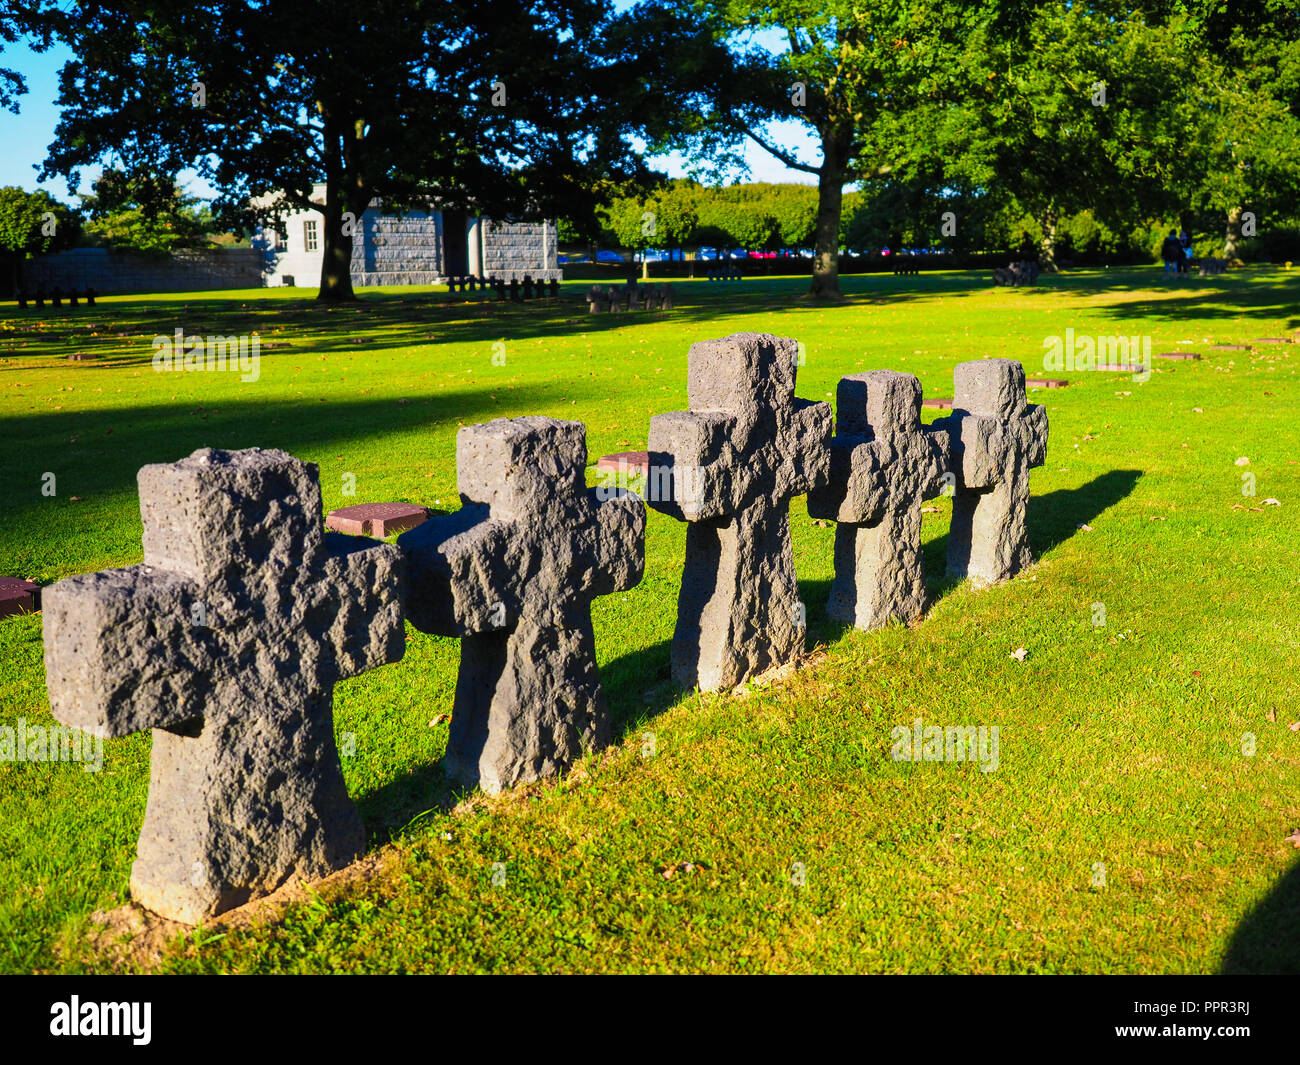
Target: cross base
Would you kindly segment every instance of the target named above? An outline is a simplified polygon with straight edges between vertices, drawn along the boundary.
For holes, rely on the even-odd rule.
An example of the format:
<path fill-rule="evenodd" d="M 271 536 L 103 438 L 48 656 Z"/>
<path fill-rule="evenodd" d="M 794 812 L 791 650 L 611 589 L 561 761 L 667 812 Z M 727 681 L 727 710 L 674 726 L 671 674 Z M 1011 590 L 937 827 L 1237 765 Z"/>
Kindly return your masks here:
<path fill-rule="evenodd" d="M 366 838 L 361 818 L 349 799 L 339 766 L 332 725 L 332 695 L 321 691 L 308 694 L 306 709 L 296 693 L 275 694 L 260 690 L 242 715 L 154 730 L 149 799 L 131 879 L 131 896 L 145 908 L 190 925 L 265 895 L 294 880 L 317 878 L 345 866 L 365 850 Z"/>
<path fill-rule="evenodd" d="M 524 617 L 512 630 L 464 635 L 462 639 L 459 672 L 444 768 L 449 780 L 493 794 L 514 785 L 534 781 L 569 769 L 586 752 L 607 746 L 610 741 L 608 710 L 599 681 L 590 617 L 569 625 L 541 624 Z"/>
<path fill-rule="evenodd" d="M 672 675 L 677 685 L 711 691 L 731 688 L 770 668 L 795 660 L 804 648 L 806 624 L 799 599 L 789 531 L 788 503 L 764 514 L 762 508 L 751 507 L 730 520 L 693 522 L 687 526 L 685 561 L 676 628 L 671 649 Z"/>

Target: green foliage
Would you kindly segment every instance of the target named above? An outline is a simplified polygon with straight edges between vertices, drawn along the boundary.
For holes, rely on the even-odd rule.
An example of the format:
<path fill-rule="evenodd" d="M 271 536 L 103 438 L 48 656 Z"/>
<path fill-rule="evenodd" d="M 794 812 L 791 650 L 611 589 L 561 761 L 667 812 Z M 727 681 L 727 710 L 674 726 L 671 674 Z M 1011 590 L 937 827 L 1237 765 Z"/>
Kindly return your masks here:
<path fill-rule="evenodd" d="M 170 176 L 131 175 L 109 170 L 95 182 L 93 194 L 82 197 L 84 207 L 90 216 L 84 231 L 90 243 L 101 246 L 159 254 L 182 248 L 200 248 L 213 246 L 215 223 L 210 208 L 196 197 L 185 194 Z"/>
<path fill-rule="evenodd" d="M 80 232 L 80 219 L 72 209 L 54 199 L 47 193 L 40 190 L 29 193 L 16 186 L 0 188 L 0 250 L 21 257 L 29 255 L 50 253 L 68 248 L 75 244 Z"/>
<path fill-rule="evenodd" d="M 751 250 L 808 247 L 812 241 L 818 194 L 811 186 L 759 183 L 712 188 L 687 180 L 677 180 L 639 194 L 615 196 L 600 213 L 607 239 L 618 247 L 630 249 L 717 246 L 745 248 Z M 566 226 L 567 232 L 577 232 L 571 223 Z"/>
<path fill-rule="evenodd" d="M 441 0 L 376 0 L 360 5 L 311 0 L 290 4 L 231 4 L 210 0 L 181 5 L 138 5 L 132 0 L 106 0 L 69 11 L 58 23 L 59 33 L 74 55 L 59 77 L 61 117 L 45 172 L 73 176 L 82 168 L 113 158 L 128 172 L 177 173 L 192 166 L 220 192 L 213 206 L 225 226 L 244 226 L 292 207 L 311 210 L 314 184 L 324 182 L 322 296 L 349 299 L 351 236 L 341 222 L 345 211 L 360 215 L 375 196 L 396 208 L 436 203 L 494 216 L 571 214 L 606 182 L 640 170 L 631 147 L 631 122 L 621 105 L 626 48 L 603 52 L 613 13 L 603 0 L 508 0 L 492 5 L 447 4 Z M 129 220 L 116 232 L 128 239 L 151 239 Z"/>

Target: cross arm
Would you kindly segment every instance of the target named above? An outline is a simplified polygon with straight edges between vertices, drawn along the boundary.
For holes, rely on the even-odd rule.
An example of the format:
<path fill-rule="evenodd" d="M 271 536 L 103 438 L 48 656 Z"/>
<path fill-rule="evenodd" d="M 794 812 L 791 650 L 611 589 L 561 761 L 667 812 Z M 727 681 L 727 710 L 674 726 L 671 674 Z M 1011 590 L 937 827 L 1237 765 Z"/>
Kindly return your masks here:
<path fill-rule="evenodd" d="M 588 490 L 588 497 L 594 510 L 595 551 L 590 585 L 596 595 L 628 590 L 640 582 L 644 573 L 646 516 L 644 503 L 636 494 L 622 490 L 611 493 L 593 488 Z M 598 494 L 606 496 L 602 501 Z"/>
<path fill-rule="evenodd" d="M 722 517 L 731 512 L 739 458 L 731 442 L 737 420 L 722 411 L 677 411 L 651 417 L 648 441 L 649 465 L 646 487 L 647 501 L 651 507 L 679 520 L 693 522 Z"/>
<path fill-rule="evenodd" d="M 783 465 L 788 495 L 804 494 L 827 482 L 830 472 L 830 449 L 833 427 L 833 414 L 831 404 L 824 401 L 812 401 L 795 398 L 790 418 L 779 435 L 775 446 L 786 459 Z"/>
<path fill-rule="evenodd" d="M 509 627 L 519 615 L 519 581 L 523 574 L 519 561 L 510 559 L 513 524 L 489 518 L 487 505 L 469 504 L 453 514 L 433 518 L 399 537 L 398 544 L 406 553 L 407 617 L 419 631 L 459 637 Z"/>
<path fill-rule="evenodd" d="M 828 451 L 828 472 L 826 482 L 813 488 L 808 494 L 807 504 L 810 517 L 848 523 L 867 523 L 877 519 L 883 498 L 882 492 L 872 490 L 873 483 L 880 480 L 879 447 L 862 436 L 836 436 L 831 439 Z"/>
<path fill-rule="evenodd" d="M 935 422 L 924 430 L 924 439 L 926 452 L 925 473 L 922 498 L 929 499 L 939 495 L 945 486 L 945 475 L 953 470 L 952 443 L 952 434 L 950 429 L 940 426 Z"/>
<path fill-rule="evenodd" d="M 1049 429 L 1048 416 L 1044 405 L 1028 405 L 1025 419 L 1025 429 L 1027 440 L 1027 466 L 1032 467 L 1042 466 L 1045 461 Z"/>
<path fill-rule="evenodd" d="M 982 488 L 991 486 L 1001 480 L 1005 447 L 1003 427 L 996 418 L 970 414 L 959 414 L 936 420 L 931 428 L 947 432 L 950 441 L 951 471 L 955 476 L 957 488 Z"/>
<path fill-rule="evenodd" d="M 231 657 L 222 653 L 217 632 L 209 624 L 197 584 L 179 575 L 143 565 L 69 577 L 46 589 L 42 597 L 44 649 L 47 686 L 52 712 L 58 721 L 103 737 L 122 736 L 149 728 L 173 726 L 203 713 L 206 699 Z"/>

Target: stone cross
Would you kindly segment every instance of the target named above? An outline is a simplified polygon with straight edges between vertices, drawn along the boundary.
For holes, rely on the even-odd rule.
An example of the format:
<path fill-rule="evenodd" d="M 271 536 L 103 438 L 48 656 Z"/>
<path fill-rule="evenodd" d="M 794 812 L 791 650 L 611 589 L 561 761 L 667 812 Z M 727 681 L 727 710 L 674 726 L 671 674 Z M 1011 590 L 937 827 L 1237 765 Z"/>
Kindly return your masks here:
<path fill-rule="evenodd" d="M 921 502 L 940 494 L 948 464 L 949 433 L 924 427 L 920 422 L 921 386 L 915 375 L 880 370 L 841 378 L 837 391 L 837 436 L 832 440 L 829 484 L 808 494 L 809 515 L 837 521 L 834 577 L 827 608 L 829 617 L 864 630 L 880 627 L 892 619 L 908 624 L 921 616 L 927 603 L 921 560 Z"/>
<path fill-rule="evenodd" d="M 610 742 L 610 727 L 596 663 L 590 603 L 594 597 L 633 588 L 643 576 L 645 512 L 641 499 L 625 491 L 585 487 L 586 431 L 582 423 L 523 416 L 463 427 L 457 436 L 457 477 L 463 507 L 456 513 L 435 517 L 398 538 L 407 553 L 410 591 L 406 606 L 412 624 L 422 631 L 462 637 L 460 665 L 444 767 L 450 780 L 490 792 L 562 772 L 584 753 Z"/>
<path fill-rule="evenodd" d="M 1026 403 L 1024 370 L 1019 362 L 1002 358 L 962 362 L 954 368 L 953 415 L 932 423 L 932 428 L 950 432 L 953 473 L 956 479 L 952 521 L 948 546 L 948 574 L 983 586 L 1007 579 L 1032 562 L 1026 523 L 1030 468 L 1043 465 L 1049 429 L 1045 407 Z"/>
<path fill-rule="evenodd" d="M 174 464 L 144 466 L 139 472 L 144 564 L 66 578 L 43 592 L 46 679 L 55 718 L 105 738 L 153 729 L 151 786 L 131 879 L 132 896 L 163 917 L 192 924 L 275 890 L 291 880 L 316 877 L 343 866 L 364 850 L 365 832 L 343 782 L 333 729 L 333 683 L 402 657 L 405 645 L 400 604 L 400 551 L 394 546 L 322 532 L 318 469 L 279 450 L 200 450 Z"/>
<path fill-rule="evenodd" d="M 715 690 L 732 687 L 770 667 L 790 662 L 802 652 L 806 627 L 795 576 L 789 528 L 789 500 L 823 483 L 828 475 L 832 414 L 830 404 L 794 398 L 798 346 L 794 340 L 765 334 L 744 333 L 691 345 L 688 358 L 688 410 L 653 416 L 649 431 L 650 473 L 646 489 L 651 506 L 688 523 L 683 576 L 671 654 L 673 679 L 683 687 Z"/>

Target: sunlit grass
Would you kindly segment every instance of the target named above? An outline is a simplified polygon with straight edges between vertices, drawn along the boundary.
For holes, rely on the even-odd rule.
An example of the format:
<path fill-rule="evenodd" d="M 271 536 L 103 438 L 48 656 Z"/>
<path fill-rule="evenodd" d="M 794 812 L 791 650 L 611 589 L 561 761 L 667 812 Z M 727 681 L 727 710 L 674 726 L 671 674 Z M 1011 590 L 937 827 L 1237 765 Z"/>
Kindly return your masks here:
<path fill-rule="evenodd" d="M 1075 272 L 1034 289 L 995 289 L 974 274 L 847 278 L 848 303 L 824 308 L 801 301 L 805 280 L 676 283 L 676 312 L 588 317 L 573 284 L 560 304 L 455 303 L 427 290 L 367 292 L 360 307 L 325 311 L 292 289 L 107 300 L 44 322 L 0 305 L 0 573 L 40 580 L 141 561 L 135 470 L 203 447 L 278 447 L 319 464 L 326 508 L 393 499 L 455 509 L 454 440 L 459 424 L 537 412 L 587 423 L 589 456 L 643 447 L 651 414 L 684 408 L 689 343 L 742 330 L 773 331 L 805 342 L 799 395 L 827 400 L 842 374 L 883 367 L 917 373 L 929 395 L 951 395 L 954 363 L 986 356 L 1018 358 L 1037 373 L 1049 334 L 1150 334 L 1155 350 L 1202 350 L 1201 363 L 1160 363 L 1146 384 L 1123 374 L 1073 374 L 1071 388 L 1031 395 L 1049 408 L 1048 463 L 1032 475 L 1031 535 L 1040 563 L 1010 584 L 977 593 L 942 580 L 948 503 L 925 515 L 926 562 L 937 604 L 916 628 L 847 633 L 823 620 L 834 532 L 792 507 L 795 557 L 819 661 L 787 682 L 743 696 L 677 694 L 666 681 L 683 547 L 682 525 L 651 513 L 644 582 L 595 604 L 598 651 L 622 746 L 569 780 L 455 811 L 439 768 L 457 666 L 457 642 L 411 631 L 405 660 L 337 686 L 336 728 L 357 738 L 344 772 L 377 846 L 396 848 L 390 874 L 291 912 L 282 923 L 176 952 L 165 966 L 183 970 L 1184 971 L 1300 968 L 1300 883 L 1287 833 L 1300 826 L 1300 730 L 1294 665 L 1300 641 L 1298 359 L 1292 346 L 1213 354 L 1205 348 L 1293 330 L 1300 278 L 1264 270 L 1165 287 L 1155 270 Z M 122 903 L 148 786 L 148 737 L 109 741 L 101 774 L 68 764 L 0 763 L 0 968 L 19 971 L 84 966 L 56 949 L 93 911 Z M 238 374 L 153 372 L 150 339 L 179 327 L 192 334 L 260 333 L 260 379 L 241 384 Z M 891 761 L 890 728 L 914 721 L 999 726 L 1000 767 Z M 2 721 L 48 723 L 38 617 L 0 619 Z M 1256 496 L 1242 496 L 1244 472 L 1256 475 Z M 344 473 L 356 475 L 357 497 L 343 496 Z"/>

